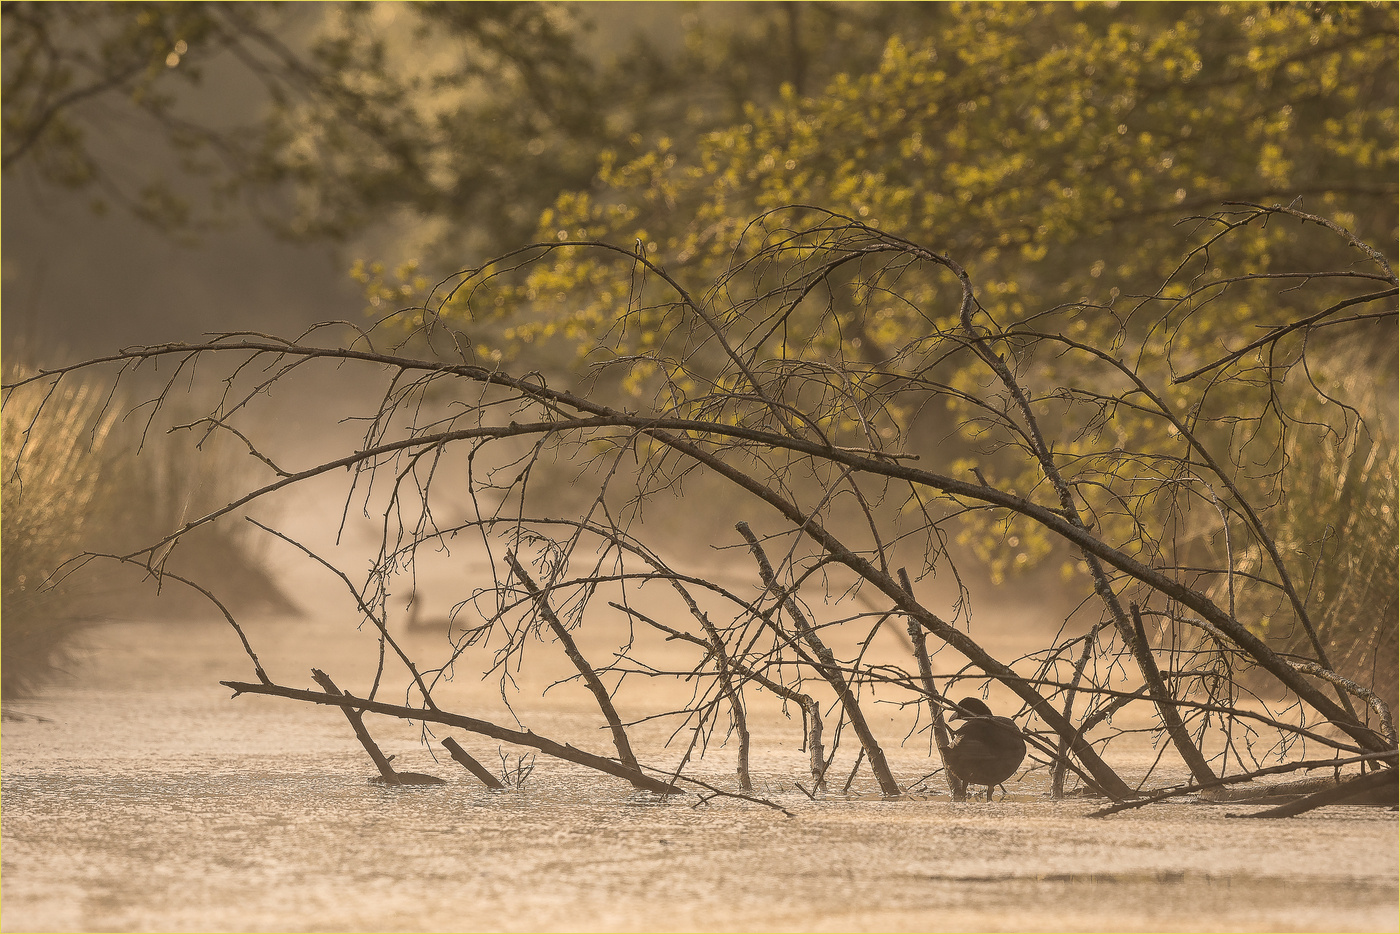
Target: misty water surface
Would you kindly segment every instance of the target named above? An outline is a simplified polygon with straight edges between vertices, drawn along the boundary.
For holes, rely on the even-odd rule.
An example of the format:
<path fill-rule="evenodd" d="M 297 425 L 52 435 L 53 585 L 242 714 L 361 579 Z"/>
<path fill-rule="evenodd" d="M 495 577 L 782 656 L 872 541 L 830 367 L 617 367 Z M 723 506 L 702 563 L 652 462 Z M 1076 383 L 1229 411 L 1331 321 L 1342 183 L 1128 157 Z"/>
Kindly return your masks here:
<path fill-rule="evenodd" d="M 1100 821 L 1085 818 L 1093 803 L 1045 801 L 1034 775 L 994 804 L 955 804 L 943 796 L 883 802 L 858 778 L 853 796 L 812 803 L 790 784 L 805 771 L 790 723 L 759 723 L 755 739 L 756 778 L 793 816 L 743 802 L 659 801 L 622 783 L 541 758 L 523 790 L 490 793 L 445 756 L 435 762 L 411 726 L 372 717 L 369 724 L 397 767 L 432 772 L 450 780 L 441 787 L 387 789 L 366 782 L 373 771 L 338 711 L 256 696 L 231 700 L 217 678 L 247 676 L 229 633 L 214 624 L 164 625 L 133 622 L 111 626 L 93 637 L 89 666 L 49 699 L 22 707 L 43 720 L 7 721 L 3 728 L 3 930 L 99 930 L 1396 930 L 1396 815 L 1376 808 L 1333 808 L 1289 821 L 1228 821 L 1225 808 L 1186 803 L 1166 804 Z M 261 623 L 253 635 L 291 665 L 317 656 L 332 671 L 356 672 L 343 642 L 329 639 L 335 620 Z M 595 711 L 546 699 L 521 714 L 536 731 L 605 751 Z M 905 781 L 933 768 L 913 743 L 890 758 Z M 454 696 L 466 712 L 491 708 L 492 686 L 474 685 Z M 730 779 L 732 752 L 718 748 L 701 766 L 718 783 Z M 499 769 L 495 744 L 456 732 L 467 750 Z M 674 761 L 642 730 L 638 754 Z"/>

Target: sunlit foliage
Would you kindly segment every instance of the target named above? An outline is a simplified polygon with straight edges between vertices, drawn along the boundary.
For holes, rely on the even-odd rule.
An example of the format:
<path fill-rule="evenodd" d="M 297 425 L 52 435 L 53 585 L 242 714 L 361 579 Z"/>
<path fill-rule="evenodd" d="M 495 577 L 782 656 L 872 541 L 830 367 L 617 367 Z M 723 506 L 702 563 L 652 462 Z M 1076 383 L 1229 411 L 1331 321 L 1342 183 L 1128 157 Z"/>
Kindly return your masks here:
<path fill-rule="evenodd" d="M 1268 278 L 1271 270 L 1359 272 L 1372 258 L 1336 237 L 1322 254 L 1294 222 L 1274 222 L 1231 231 L 1179 220 L 1231 201 L 1278 202 L 1325 214 L 1373 244 L 1395 243 L 1396 109 L 1396 10 L 1392 4 L 1312 8 L 1247 4 L 1154 6 L 970 4 L 949 7 L 928 18 L 929 36 L 918 43 L 892 38 L 877 69 L 866 75 L 839 75 L 815 98 L 795 94 L 684 150 L 667 141 L 632 159 L 604 154 L 600 192 L 567 194 L 542 219 L 540 240 L 605 239 L 641 250 L 684 283 L 706 282 L 784 235 L 781 226 L 750 222 L 755 215 L 790 204 L 812 204 L 945 252 L 974 275 L 983 323 L 1002 329 L 1058 307 L 1042 324 L 1079 340 L 1103 342 L 1116 331 L 1141 341 L 1145 376 L 1164 364 L 1169 345 L 1175 367 L 1219 357 L 1222 335 L 1254 336 L 1254 330 L 1315 311 L 1344 293 L 1344 287 L 1298 290 Z M 620 333 L 614 353 L 646 356 L 670 331 L 671 307 L 646 303 L 627 255 L 571 263 L 566 249 L 518 293 L 495 300 L 506 325 L 498 352 L 558 336 L 576 344 L 580 357 L 597 361 L 600 332 Z M 897 367 L 899 350 L 929 327 L 947 328 L 957 314 L 957 286 L 948 278 L 902 277 L 898 298 L 852 269 L 829 277 L 754 354 L 798 353 L 810 359 Z M 739 328 L 745 313 L 711 294 L 716 316 Z M 1370 362 L 1388 369 L 1395 359 L 1380 340 Z M 628 385 L 641 392 L 648 365 L 636 364 Z M 966 441 L 975 441 L 976 422 L 958 412 Z M 1257 386 L 1258 406 L 1270 399 L 1267 380 Z M 1241 405 L 1242 382 L 1222 405 Z M 1055 360 L 1037 362 L 1050 375 Z"/>
<path fill-rule="evenodd" d="M 1305 8 L 1246 4 L 1152 6 L 972 4 L 955 6 L 929 18 L 929 36 L 916 44 L 893 38 L 873 74 L 839 76 L 814 99 L 792 93 L 774 108 L 749 108 L 746 120 L 682 150 L 667 140 L 637 157 L 604 154 L 599 192 L 566 194 L 542 220 L 541 240 L 599 237 L 641 245 L 678 275 L 710 273 L 760 244 L 767 231 L 746 225 L 757 213 L 790 204 L 814 204 L 948 252 L 978 277 L 980 305 L 994 321 L 1011 322 L 1065 301 L 1126 309 L 1129 295 L 1150 294 L 1170 275 L 1183 236 L 1171 223 L 1226 201 L 1280 202 L 1330 216 L 1371 243 L 1395 242 L 1396 157 L 1396 12 L 1393 5 L 1348 5 L 1318 19 Z M 879 360 L 919 323 L 913 309 L 871 300 L 855 280 L 846 286 L 840 343 L 854 358 Z M 565 264 L 535 285 L 536 295 L 569 294 L 550 317 L 592 327 L 616 319 L 615 270 Z M 1215 255 L 1201 271 L 1207 282 L 1227 260 L 1246 260 L 1256 273 L 1303 257 L 1320 269 L 1361 257 L 1294 255 L 1296 228 L 1274 225 L 1231 242 L 1232 257 Z M 1257 320 L 1258 293 L 1238 286 L 1213 311 L 1242 326 Z M 950 312 L 949 291 L 929 282 L 917 303 Z M 635 331 L 639 345 L 660 323 L 641 319 Z M 1112 320 L 1108 311 L 1085 312 L 1085 319 Z M 814 345 L 813 354 L 833 350 L 828 339 Z"/>

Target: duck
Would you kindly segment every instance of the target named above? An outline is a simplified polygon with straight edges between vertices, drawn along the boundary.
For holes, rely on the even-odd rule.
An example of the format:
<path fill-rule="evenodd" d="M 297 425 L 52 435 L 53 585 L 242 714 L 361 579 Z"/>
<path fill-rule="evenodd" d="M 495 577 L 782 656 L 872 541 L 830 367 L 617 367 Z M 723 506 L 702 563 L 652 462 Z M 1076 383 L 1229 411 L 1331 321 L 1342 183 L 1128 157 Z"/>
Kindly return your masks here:
<path fill-rule="evenodd" d="M 956 710 L 948 719 L 964 721 L 964 725 L 954 732 L 954 738 L 947 752 L 946 765 L 950 771 L 968 785 L 987 785 L 987 800 L 991 800 L 994 788 L 1012 776 L 1021 765 L 1027 750 L 1025 738 L 1013 720 L 1007 717 L 994 716 L 990 708 L 977 697 L 967 697 L 957 702 Z"/>

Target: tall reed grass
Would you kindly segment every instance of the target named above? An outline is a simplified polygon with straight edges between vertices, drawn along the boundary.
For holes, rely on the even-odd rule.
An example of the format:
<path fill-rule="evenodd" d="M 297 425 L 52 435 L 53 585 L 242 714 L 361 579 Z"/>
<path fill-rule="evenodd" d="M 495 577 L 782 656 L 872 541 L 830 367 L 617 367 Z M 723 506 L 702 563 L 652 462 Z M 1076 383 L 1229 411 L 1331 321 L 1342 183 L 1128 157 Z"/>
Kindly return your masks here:
<path fill-rule="evenodd" d="M 1349 407 L 1319 405 L 1319 391 L 1311 384 L 1288 383 L 1275 397 L 1279 409 L 1288 413 L 1292 427 L 1278 442 L 1279 461 L 1268 466 L 1278 470 L 1284 492 L 1256 489 L 1256 505 L 1262 505 L 1262 520 L 1284 561 L 1290 566 L 1328 658 L 1338 673 L 1376 692 L 1395 712 L 1399 698 L 1400 658 L 1397 654 L 1397 621 L 1400 617 L 1400 528 L 1397 523 L 1400 470 L 1393 382 L 1381 367 L 1364 365 L 1364 350 L 1346 344 L 1331 358 L 1317 362 L 1311 375 L 1348 400 Z M 1279 651 L 1314 657 L 1312 640 L 1300 625 L 1279 623 L 1294 616 L 1279 592 L 1245 585 L 1241 589 L 1241 618 Z M 1235 562 L 1237 571 L 1269 574 L 1262 555 L 1255 551 Z"/>
<path fill-rule="evenodd" d="M 3 604 L 0 608 L 0 696 L 9 699 L 33 694 L 73 663 L 82 632 L 114 617 L 187 615 L 201 611 L 190 592 L 168 588 L 160 600 L 151 600 L 156 589 L 130 570 L 105 562 L 88 563 L 73 574 L 54 574 L 71 559 L 88 552 L 125 553 L 149 545 L 189 520 L 222 505 L 245 488 L 248 470 L 234 452 L 213 442 L 198 450 L 187 433 L 144 432 L 145 418 L 121 419 L 128 406 L 108 396 L 109 388 L 65 379 L 47 399 L 43 391 L 20 391 L 7 398 L 1 413 L 0 460 L 3 464 L 3 513 L 0 519 L 0 546 L 3 550 Z M 167 569 L 212 583 L 244 608 L 287 613 L 295 610 L 264 567 L 251 527 L 233 518 L 199 531 L 181 542 Z M 9 366 L 7 381 L 23 370 Z"/>
<path fill-rule="evenodd" d="M 1397 625 L 1400 616 L 1400 531 L 1397 527 L 1397 452 L 1395 438 L 1357 431 L 1342 443 L 1305 445 L 1295 440 L 1287 447 L 1296 479 L 1288 500 L 1276 512 L 1276 537 L 1282 553 L 1309 557 L 1313 563 L 1308 579 L 1308 606 L 1315 614 L 1319 637 L 1338 672 L 1376 691 L 1395 711 L 1397 702 Z M 1303 632 L 1271 634 L 1283 648 L 1309 654 Z"/>
<path fill-rule="evenodd" d="M 92 531 L 96 506 L 111 495 L 104 477 L 107 450 L 116 415 L 104 410 L 103 397 L 91 387 L 71 383 L 60 386 L 49 399 L 39 392 L 16 394 L 7 400 L 0 414 L 0 461 L 3 465 L 3 499 L 0 503 L 0 577 L 3 581 L 3 605 L 0 609 L 0 693 L 7 698 L 28 695 L 53 677 L 69 661 L 75 635 L 91 621 L 82 614 L 73 583 L 51 577 L 61 564 L 82 550 Z"/>

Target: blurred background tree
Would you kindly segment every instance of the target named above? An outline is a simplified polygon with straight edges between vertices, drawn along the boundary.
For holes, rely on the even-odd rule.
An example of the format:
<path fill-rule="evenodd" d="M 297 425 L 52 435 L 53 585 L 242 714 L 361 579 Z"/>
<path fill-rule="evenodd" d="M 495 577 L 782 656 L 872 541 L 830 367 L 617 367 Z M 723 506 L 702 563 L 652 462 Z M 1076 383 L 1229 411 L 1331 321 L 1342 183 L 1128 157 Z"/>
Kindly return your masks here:
<path fill-rule="evenodd" d="M 3 169 L 90 192 L 98 210 L 116 202 L 170 229 L 195 230 L 246 208 L 287 236 L 344 240 L 401 215 L 456 264 L 514 247 L 535 234 L 542 211 L 566 195 L 544 230 L 618 218 L 611 205 L 688 258 L 707 245 L 720 250 L 746 210 L 809 199 L 914 236 L 932 231 L 955 252 L 1035 263 L 1038 292 L 1080 296 L 1050 270 L 1082 268 L 1063 249 L 1073 242 L 1087 256 L 1145 222 L 1233 200 L 1305 200 L 1371 240 L 1394 231 L 1396 10 L 1389 3 L 1101 5 L 762 3 L 712 4 L 319 4 L 201 3 L 59 4 L 4 3 Z M 121 145 L 137 137 L 162 140 L 166 159 L 133 164 Z M 609 205 L 584 210 L 577 193 L 590 190 Z M 723 199 L 730 225 L 715 223 Z"/>
<path fill-rule="evenodd" d="M 117 203 L 172 231 L 196 232 L 246 209 L 284 236 L 344 240 L 396 218 L 408 221 L 416 245 L 431 237 L 456 264 L 466 248 L 482 259 L 527 239 L 560 192 L 589 186 L 602 151 L 666 138 L 687 140 L 738 120 L 751 104 L 776 100 L 782 85 L 821 87 L 837 73 L 874 67 L 890 34 L 920 32 L 936 4 L 645 4 L 489 3 L 330 4 L 202 3 L 57 4 L 14 2 L 4 4 L 4 170 L 32 173 L 45 183 L 90 191 L 98 211 Z M 138 166 L 113 142 L 138 135 L 160 139 L 166 164 Z"/>

